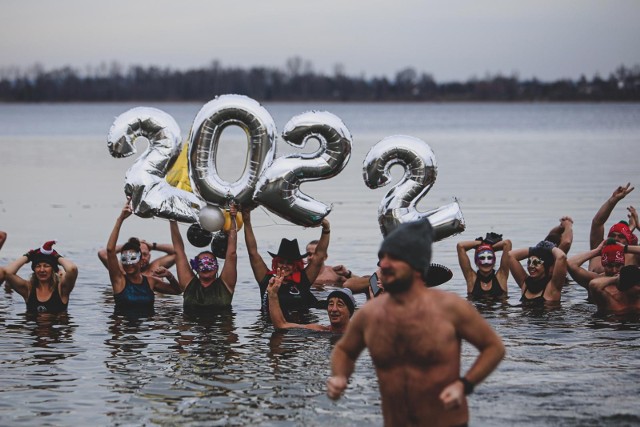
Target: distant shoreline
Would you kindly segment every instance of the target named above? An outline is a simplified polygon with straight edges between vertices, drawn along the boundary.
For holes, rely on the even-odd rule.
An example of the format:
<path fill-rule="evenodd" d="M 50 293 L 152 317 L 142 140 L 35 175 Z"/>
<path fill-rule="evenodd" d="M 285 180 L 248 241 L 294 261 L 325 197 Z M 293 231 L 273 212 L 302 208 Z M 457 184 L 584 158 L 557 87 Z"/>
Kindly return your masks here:
<path fill-rule="evenodd" d="M 511 103 L 604 102 L 640 102 L 640 65 L 628 68 L 622 65 L 606 78 L 596 75 L 589 79 L 582 75 L 578 80 L 562 79 L 545 83 L 537 79 L 521 80 L 516 76 L 488 75 L 483 78 L 473 78 L 465 82 L 436 82 L 429 73 L 419 73 L 412 68 L 402 70 L 392 79 L 384 77 L 352 77 L 340 74 L 328 76 L 308 70 L 281 70 L 269 68 L 253 68 L 249 69 L 225 68 L 216 65 L 208 68 L 182 71 L 152 67 L 132 67 L 126 70 L 116 67 L 89 75 L 84 75 L 69 67 L 52 70 L 35 69 L 0 73 L 0 103 L 79 102 L 205 102 L 221 94 L 239 94 L 248 96 L 262 103 L 293 102 L 379 103 L 398 102 L 432 103 L 489 102 Z"/>

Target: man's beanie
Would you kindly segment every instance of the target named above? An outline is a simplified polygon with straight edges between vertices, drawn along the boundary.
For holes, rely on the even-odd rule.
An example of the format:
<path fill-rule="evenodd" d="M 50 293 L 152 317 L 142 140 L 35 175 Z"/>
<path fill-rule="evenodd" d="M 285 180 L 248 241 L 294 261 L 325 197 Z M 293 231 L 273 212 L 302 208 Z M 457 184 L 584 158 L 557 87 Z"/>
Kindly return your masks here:
<path fill-rule="evenodd" d="M 346 305 L 350 313 L 350 317 L 352 316 L 355 310 L 356 303 L 351 290 L 347 288 L 340 288 L 330 292 L 327 298 L 327 301 L 335 297 L 340 298 Z"/>
<path fill-rule="evenodd" d="M 429 268 L 432 254 L 433 228 L 427 218 L 421 220 L 402 224 L 388 234 L 382 243 L 378 255 L 379 258 L 386 254 L 399 260 L 406 262 L 414 269 L 421 272 L 422 278 L 426 280 L 427 272 Z"/>

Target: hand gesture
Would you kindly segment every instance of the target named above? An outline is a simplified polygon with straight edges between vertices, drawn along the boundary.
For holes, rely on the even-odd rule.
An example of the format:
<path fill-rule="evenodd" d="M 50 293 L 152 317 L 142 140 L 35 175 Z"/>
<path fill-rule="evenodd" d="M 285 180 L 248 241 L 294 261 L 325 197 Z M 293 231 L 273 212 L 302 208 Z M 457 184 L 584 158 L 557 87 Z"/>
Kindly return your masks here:
<path fill-rule="evenodd" d="M 133 209 L 131 205 L 131 197 L 127 197 L 127 200 L 121 211 L 120 216 L 120 218 L 124 220 L 125 219 L 132 215 L 133 211 Z"/>
<path fill-rule="evenodd" d="M 267 292 L 270 294 L 277 294 L 282 284 L 284 278 L 284 274 L 280 268 L 278 268 L 275 275 L 269 280 L 269 283 L 267 288 Z"/>
<path fill-rule="evenodd" d="M 229 216 L 230 214 L 231 218 L 235 218 L 237 216 L 238 210 L 237 205 L 236 203 L 232 201 L 229 206 Z"/>
<path fill-rule="evenodd" d="M 160 266 L 155 269 L 154 269 L 152 273 L 154 277 L 161 278 L 169 278 L 173 277 L 173 274 L 166 268 L 162 266 Z"/>
<path fill-rule="evenodd" d="M 627 183 L 626 186 L 620 186 L 615 190 L 614 191 L 611 197 L 613 199 L 617 202 L 624 198 L 624 197 L 632 191 L 633 191 L 634 187 L 630 187 L 630 183 Z"/>

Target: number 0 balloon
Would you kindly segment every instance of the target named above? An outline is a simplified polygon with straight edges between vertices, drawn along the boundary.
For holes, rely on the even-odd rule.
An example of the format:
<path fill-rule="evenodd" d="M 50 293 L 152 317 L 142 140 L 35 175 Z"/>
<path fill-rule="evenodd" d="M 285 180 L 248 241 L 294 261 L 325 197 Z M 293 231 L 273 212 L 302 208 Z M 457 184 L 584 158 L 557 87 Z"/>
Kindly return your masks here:
<path fill-rule="evenodd" d="M 406 171 L 401 179 L 385 196 L 380 203 L 378 211 L 378 219 L 382 234 L 385 236 L 401 223 L 415 221 L 426 217 L 430 220 L 435 232 L 434 240 L 437 241 L 464 231 L 465 226 L 464 219 L 457 201 L 448 205 L 423 213 L 417 212 L 416 205 L 428 192 L 437 178 L 437 167 L 435 155 L 427 143 L 417 138 L 403 135 L 397 135 L 385 138 L 372 147 L 364 160 L 363 171 L 363 177 L 366 185 L 372 188 L 378 188 L 387 184 L 391 180 L 390 170 L 393 165 L 400 165 Z"/>
<path fill-rule="evenodd" d="M 251 204 L 256 183 L 265 166 L 271 162 L 275 155 L 276 126 L 270 114 L 257 101 L 242 95 L 222 95 L 206 104 L 202 108 L 194 120 L 190 137 L 189 154 L 190 173 L 194 191 L 209 203 L 222 207 L 227 206 L 230 198 L 245 206 Z M 220 137 L 225 128 L 233 125 L 242 128 L 248 136 L 249 152 L 249 162 L 242 175 L 236 182 L 230 183 L 221 179 L 218 173 L 216 163 L 216 155 Z"/>

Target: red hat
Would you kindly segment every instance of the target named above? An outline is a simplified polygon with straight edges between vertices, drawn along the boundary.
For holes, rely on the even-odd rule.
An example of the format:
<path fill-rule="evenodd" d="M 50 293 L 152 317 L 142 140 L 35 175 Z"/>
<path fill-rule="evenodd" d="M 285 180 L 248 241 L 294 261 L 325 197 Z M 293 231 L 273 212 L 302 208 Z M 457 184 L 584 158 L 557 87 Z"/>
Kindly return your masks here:
<path fill-rule="evenodd" d="M 616 232 L 624 235 L 629 244 L 632 240 L 632 234 L 630 229 L 627 223 L 623 221 L 621 221 L 615 224 L 610 228 L 608 237 L 610 237 L 611 233 Z"/>
<path fill-rule="evenodd" d="M 493 255 L 493 259 L 491 263 L 489 264 L 494 265 L 495 265 L 496 261 L 495 256 L 495 252 L 493 248 L 490 244 L 482 243 L 482 244 L 476 247 L 474 258 L 476 265 L 481 265 L 480 258 L 479 260 L 479 255 L 485 252 L 489 252 Z M 485 264 L 487 263 L 482 263 Z"/>
<path fill-rule="evenodd" d="M 602 260 L 601 260 L 603 267 L 614 263 L 624 264 L 625 260 L 624 253 L 624 247 L 616 243 L 614 244 L 608 244 L 601 249 L 601 254 Z"/>

